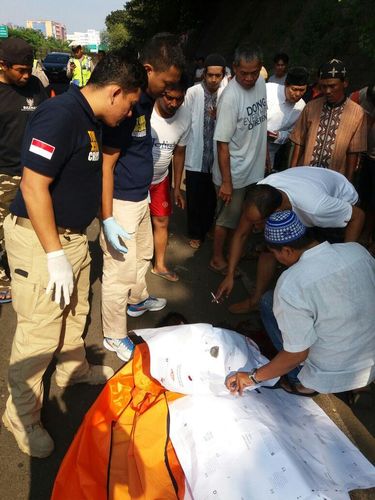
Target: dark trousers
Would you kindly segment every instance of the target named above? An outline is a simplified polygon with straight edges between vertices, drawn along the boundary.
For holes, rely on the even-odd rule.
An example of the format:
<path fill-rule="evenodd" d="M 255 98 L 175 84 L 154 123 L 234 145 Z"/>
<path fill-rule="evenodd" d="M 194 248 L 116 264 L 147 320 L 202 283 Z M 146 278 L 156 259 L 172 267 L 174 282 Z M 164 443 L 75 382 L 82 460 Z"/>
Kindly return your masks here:
<path fill-rule="evenodd" d="M 216 206 L 216 193 L 214 185 L 212 181 L 212 175 L 208 173 L 196 172 L 186 170 L 186 189 L 187 211 L 187 226 L 189 238 L 194 239 L 204 240 L 207 233 L 213 224 Z"/>

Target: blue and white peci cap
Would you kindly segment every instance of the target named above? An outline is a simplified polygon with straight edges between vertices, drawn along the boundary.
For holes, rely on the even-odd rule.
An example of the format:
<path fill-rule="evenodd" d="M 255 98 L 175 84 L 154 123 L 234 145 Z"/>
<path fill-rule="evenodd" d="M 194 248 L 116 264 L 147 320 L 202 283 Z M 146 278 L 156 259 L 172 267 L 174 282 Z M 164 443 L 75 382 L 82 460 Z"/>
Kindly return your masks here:
<path fill-rule="evenodd" d="M 281 245 L 289 243 L 299 239 L 306 233 L 306 228 L 302 223 L 294 212 L 290 210 L 274 212 L 267 220 L 266 222 L 264 234 L 266 242 L 274 244 L 279 244 Z"/>

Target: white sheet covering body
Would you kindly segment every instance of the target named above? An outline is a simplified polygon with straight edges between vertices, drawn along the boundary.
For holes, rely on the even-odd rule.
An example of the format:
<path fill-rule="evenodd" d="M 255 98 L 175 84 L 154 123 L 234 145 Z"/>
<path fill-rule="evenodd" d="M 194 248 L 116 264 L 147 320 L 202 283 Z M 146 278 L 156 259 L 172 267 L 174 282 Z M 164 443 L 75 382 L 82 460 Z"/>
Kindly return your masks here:
<path fill-rule="evenodd" d="M 152 329 L 147 329 L 136 331 L 147 342 L 150 352 L 151 363 L 150 370 L 153 377 L 161 382 L 166 389 L 185 394 L 205 394 L 226 395 L 225 380 L 228 375 L 239 370 L 249 371 L 267 363 L 268 359 L 261 354 L 256 344 L 248 338 L 232 331 L 214 327 L 208 324 L 192 324 Z M 264 382 L 264 385 L 272 386 L 277 382 L 278 378 Z"/>
<path fill-rule="evenodd" d="M 201 324 L 136 331 L 148 343 L 151 356 L 151 374 L 167 388 L 188 395 L 170 404 L 170 437 L 186 477 L 186 500 L 340 500 L 349 499 L 348 491 L 375 487 L 375 469 L 314 401 L 286 393 L 280 389 L 272 390 L 265 388 L 248 392 L 242 397 L 229 395 L 223 386 L 226 375 L 238 369 L 248 370 L 252 367 L 267 363 L 267 359 L 260 354 L 254 343 L 237 333 Z"/>

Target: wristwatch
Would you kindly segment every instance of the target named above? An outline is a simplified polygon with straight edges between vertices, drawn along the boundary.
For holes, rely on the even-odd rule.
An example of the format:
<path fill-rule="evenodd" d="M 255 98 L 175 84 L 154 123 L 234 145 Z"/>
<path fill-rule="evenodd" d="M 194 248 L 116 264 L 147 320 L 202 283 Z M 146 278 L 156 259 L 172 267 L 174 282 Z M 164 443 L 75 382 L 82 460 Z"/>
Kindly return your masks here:
<path fill-rule="evenodd" d="M 257 380 L 256 376 L 257 370 L 255 367 L 251 372 L 248 373 L 248 376 L 251 381 L 256 385 L 258 385 L 262 382 L 258 380 Z"/>

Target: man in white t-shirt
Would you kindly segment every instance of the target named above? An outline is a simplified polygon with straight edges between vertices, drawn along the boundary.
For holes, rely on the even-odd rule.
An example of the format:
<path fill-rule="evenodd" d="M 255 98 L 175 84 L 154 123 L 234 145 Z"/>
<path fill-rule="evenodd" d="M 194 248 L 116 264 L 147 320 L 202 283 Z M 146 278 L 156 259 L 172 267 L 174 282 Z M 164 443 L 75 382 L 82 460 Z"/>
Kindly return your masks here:
<path fill-rule="evenodd" d="M 267 130 L 267 109 L 265 80 L 259 76 L 262 66 L 262 55 L 260 50 L 245 45 L 236 49 L 233 66 L 235 75 L 224 90 L 218 105 L 216 126 L 214 136 L 217 146 L 217 158 L 214 162 L 213 169 L 213 181 L 217 190 L 218 200 L 215 230 L 213 255 L 210 262 L 210 269 L 225 275 L 228 267 L 223 252 L 225 242 L 229 232 L 237 227 L 247 189 L 252 184 L 264 178 L 266 154 Z"/>
<path fill-rule="evenodd" d="M 327 242 L 319 243 L 292 210 L 275 212 L 266 222 L 265 233 L 266 243 L 277 261 L 290 268 L 282 273 L 274 291 L 270 290 L 262 297 L 261 312 L 266 331 L 278 352 L 277 356 L 268 363 L 250 373 L 238 372 L 226 380 L 227 386 L 232 392 L 242 392 L 244 388 L 283 375 L 288 375 L 281 383 L 282 388 L 288 392 L 304 396 L 313 396 L 317 391 L 321 393 L 336 393 L 358 389 L 367 386 L 375 379 L 375 317 L 373 313 L 375 300 L 375 261 L 366 249 L 357 243 L 331 244 Z"/>
<path fill-rule="evenodd" d="M 291 132 L 305 105 L 305 103 L 302 97 L 306 93 L 308 81 L 308 74 L 306 69 L 302 67 L 295 67 L 290 70 L 286 76 L 285 85 L 280 85 L 276 83 L 266 83 L 267 97 L 267 141 L 270 164 L 271 169 L 279 169 L 275 158 L 276 154 L 282 146 L 287 147 L 287 143 Z"/>
<path fill-rule="evenodd" d="M 154 170 L 153 178 L 150 189 L 150 212 L 153 226 L 154 246 L 154 264 L 151 273 L 172 282 L 178 281 L 178 275 L 166 267 L 165 258 L 168 237 L 168 230 L 169 218 L 172 212 L 171 205 L 169 174 L 169 166 L 173 158 L 175 176 L 180 182 L 185 160 L 185 151 L 190 128 L 191 119 L 189 112 L 182 106 L 187 88 L 187 78 L 183 75 L 180 81 L 168 87 L 164 94 L 156 100 L 151 118 L 151 132 L 153 145 L 152 150 Z M 185 201 L 180 191 L 175 190 L 175 204 L 184 209 Z"/>
<path fill-rule="evenodd" d="M 362 210 L 354 205 L 358 202 L 358 195 L 354 187 L 343 175 L 333 171 L 316 167 L 298 167 L 268 176 L 251 189 L 237 230 L 234 234 L 230 250 L 227 276 L 220 285 L 216 297 L 228 296 L 233 288 L 235 270 L 242 253 L 244 244 L 253 227 L 263 226 L 265 219 L 270 216 L 273 212 L 290 209 L 294 211 L 306 227 L 327 228 L 345 228 L 345 242 L 356 241 L 360 236 L 364 221 L 364 214 Z M 259 258 L 254 294 L 244 300 L 229 307 L 230 312 L 237 314 L 247 313 L 258 308 L 260 299 L 270 284 L 275 274 L 276 268 L 276 260 L 271 252 L 262 252 Z"/>

